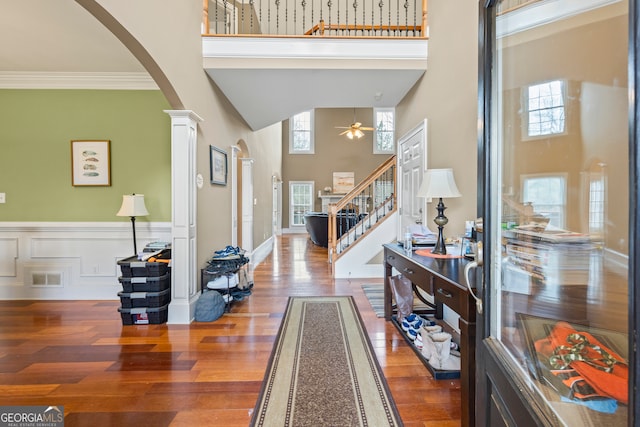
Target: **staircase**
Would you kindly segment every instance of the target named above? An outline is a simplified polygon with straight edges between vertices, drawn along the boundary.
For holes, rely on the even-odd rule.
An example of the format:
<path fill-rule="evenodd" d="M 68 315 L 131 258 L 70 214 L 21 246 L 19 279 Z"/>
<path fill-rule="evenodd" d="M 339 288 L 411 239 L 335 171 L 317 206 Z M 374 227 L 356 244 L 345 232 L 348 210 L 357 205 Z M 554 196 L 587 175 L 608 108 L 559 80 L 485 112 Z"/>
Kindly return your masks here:
<path fill-rule="evenodd" d="M 396 239 L 397 221 L 396 155 L 393 155 L 379 166 L 366 178 L 335 204 L 330 204 L 328 210 L 328 255 L 334 277 L 339 278 L 362 277 L 382 277 L 382 244 L 388 243 Z"/>

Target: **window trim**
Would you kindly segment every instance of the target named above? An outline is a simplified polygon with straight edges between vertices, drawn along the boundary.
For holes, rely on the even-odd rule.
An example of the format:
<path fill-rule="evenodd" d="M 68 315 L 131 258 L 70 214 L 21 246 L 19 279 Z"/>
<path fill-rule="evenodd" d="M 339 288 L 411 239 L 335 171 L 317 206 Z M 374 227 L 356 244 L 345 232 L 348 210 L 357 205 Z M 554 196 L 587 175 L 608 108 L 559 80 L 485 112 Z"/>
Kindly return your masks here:
<path fill-rule="evenodd" d="M 315 154 L 314 131 L 314 115 L 315 110 L 306 110 L 294 115 L 289 118 L 289 154 Z M 310 148 L 307 150 L 300 150 L 294 149 L 293 145 L 294 137 L 294 125 L 293 127 L 294 118 L 299 115 L 305 113 L 309 113 L 310 117 L 309 121 L 310 125 L 309 134 L 310 132 Z"/>
<path fill-rule="evenodd" d="M 395 121 L 395 108 L 373 108 L 373 122 L 375 130 L 373 136 L 373 154 L 396 154 Z M 378 143 L 377 120 L 377 112 L 391 112 L 393 115 L 393 127 L 392 131 L 393 135 L 392 137 L 393 143 L 393 147 L 389 150 L 385 150 L 381 149 Z"/>

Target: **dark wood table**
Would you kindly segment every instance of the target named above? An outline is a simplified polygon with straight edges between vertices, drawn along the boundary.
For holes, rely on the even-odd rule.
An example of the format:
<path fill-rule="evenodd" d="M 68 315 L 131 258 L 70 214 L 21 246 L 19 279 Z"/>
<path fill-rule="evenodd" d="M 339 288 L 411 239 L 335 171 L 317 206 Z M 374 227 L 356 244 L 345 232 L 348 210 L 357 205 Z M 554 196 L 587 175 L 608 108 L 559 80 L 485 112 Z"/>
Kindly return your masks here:
<path fill-rule="evenodd" d="M 464 275 L 464 268 L 470 261 L 463 258 L 436 258 L 417 255 L 415 251 L 409 256 L 405 254 L 403 247 L 395 243 L 383 245 L 384 251 L 385 278 L 384 283 L 384 312 L 386 320 L 390 320 L 393 313 L 392 294 L 389 278 L 394 274 L 393 267 L 416 286 L 434 297 L 436 308 L 436 319 L 442 319 L 442 309 L 443 303 L 459 315 L 461 366 L 460 374 L 461 390 L 461 423 L 463 427 L 470 427 L 475 425 L 474 417 L 475 397 L 475 365 L 476 305 L 474 299 L 466 287 Z"/>

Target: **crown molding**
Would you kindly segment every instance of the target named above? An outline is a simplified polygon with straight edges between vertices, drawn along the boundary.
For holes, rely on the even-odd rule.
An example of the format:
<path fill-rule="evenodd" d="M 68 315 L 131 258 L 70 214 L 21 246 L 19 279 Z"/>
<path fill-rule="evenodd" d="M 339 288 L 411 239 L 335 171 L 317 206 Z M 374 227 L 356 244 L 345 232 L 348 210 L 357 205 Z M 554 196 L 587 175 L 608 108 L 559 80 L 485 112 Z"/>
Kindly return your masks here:
<path fill-rule="evenodd" d="M 92 89 L 115 90 L 159 90 L 158 86 L 146 72 L 12 72 L 0 71 L 0 89 Z"/>

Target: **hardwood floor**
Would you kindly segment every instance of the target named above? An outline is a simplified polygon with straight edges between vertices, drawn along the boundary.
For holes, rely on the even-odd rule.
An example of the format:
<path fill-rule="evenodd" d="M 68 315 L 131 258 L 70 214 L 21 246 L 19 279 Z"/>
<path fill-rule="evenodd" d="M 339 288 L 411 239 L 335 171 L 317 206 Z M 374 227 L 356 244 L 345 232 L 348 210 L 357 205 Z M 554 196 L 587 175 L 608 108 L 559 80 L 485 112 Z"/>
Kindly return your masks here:
<path fill-rule="evenodd" d="M 362 283 L 382 283 L 382 279 L 332 279 L 326 259 L 326 250 L 313 245 L 305 235 L 285 235 L 278 238 L 272 254 L 255 269 L 253 294 L 243 301 L 234 303 L 230 312 L 214 322 L 185 325 L 146 325 L 122 326 L 118 310 L 121 301 L 0 301 L 0 405 L 64 405 L 66 426 L 248 426 L 274 341 L 289 295 L 353 295 L 361 314 L 405 426 L 442 427 L 460 426 L 460 385 L 458 380 L 434 380 L 393 325 L 376 316 L 361 288 Z"/>

